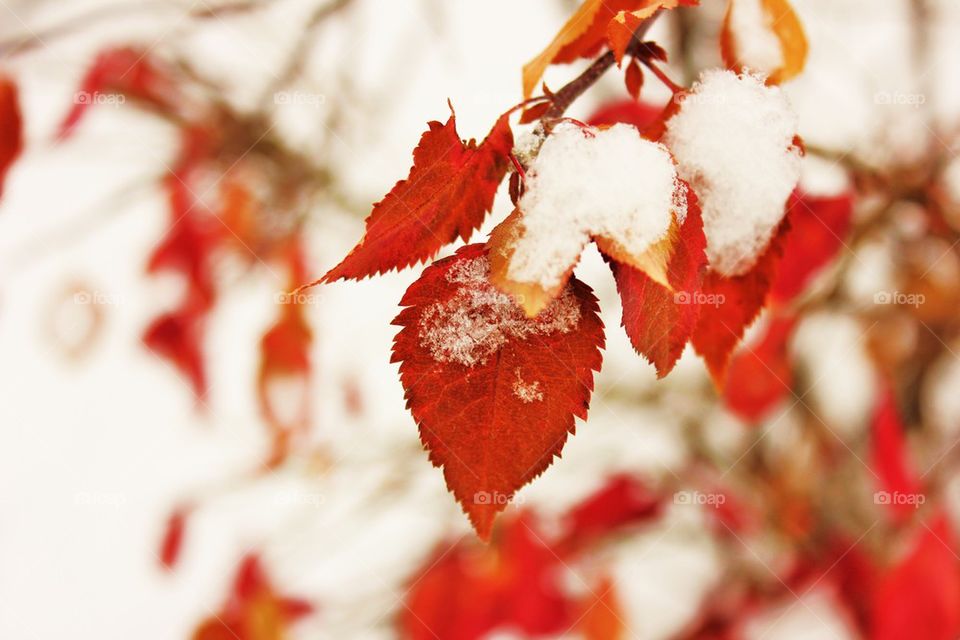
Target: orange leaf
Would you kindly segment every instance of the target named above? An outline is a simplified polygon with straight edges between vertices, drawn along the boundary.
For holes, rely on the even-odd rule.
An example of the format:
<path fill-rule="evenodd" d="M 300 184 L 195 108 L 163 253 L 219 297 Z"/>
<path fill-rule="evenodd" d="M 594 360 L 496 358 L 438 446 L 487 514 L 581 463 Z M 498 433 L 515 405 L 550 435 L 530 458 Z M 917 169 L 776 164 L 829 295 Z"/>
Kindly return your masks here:
<path fill-rule="evenodd" d="M 616 594 L 613 580 L 608 577 L 603 577 L 596 586 L 588 590 L 581 604 L 581 614 L 577 626 L 585 640 L 616 640 L 627 636 L 627 630 L 623 620 L 625 616 Z"/>
<path fill-rule="evenodd" d="M 0 76 L 0 195 L 2 195 L 5 176 L 13 163 L 20 154 L 23 146 L 22 131 L 22 122 L 17 85 L 10 79 L 4 76 Z"/>
<path fill-rule="evenodd" d="M 748 421 L 755 422 L 764 416 L 784 397 L 790 392 L 792 385 L 792 373 L 787 352 L 788 340 L 795 325 L 795 319 L 791 317 L 777 317 L 771 321 L 764 334 L 756 343 L 739 351 L 730 361 L 723 393 L 726 405 L 735 414 Z"/>
<path fill-rule="evenodd" d="M 785 304 L 801 293 L 817 273 L 834 258 L 843 245 L 851 223 L 853 202 L 850 194 L 825 197 L 808 195 L 795 191 L 789 199 L 787 217 L 791 230 L 785 241 L 783 259 L 771 292 L 771 300 L 777 304 Z"/>
<path fill-rule="evenodd" d="M 623 309 L 622 323 L 634 348 L 657 368 L 658 377 L 664 377 L 675 365 L 696 325 L 700 306 L 700 288 L 706 264 L 705 248 L 706 244 L 700 212 L 694 192 L 687 187 L 687 216 L 677 235 L 678 239 L 671 249 L 667 266 L 667 278 L 671 288 L 667 288 L 642 271 L 615 259 L 609 260 L 621 298 Z"/>
<path fill-rule="evenodd" d="M 782 255 L 784 241 L 790 225 L 784 220 L 771 241 L 752 269 L 743 275 L 732 277 L 724 277 L 710 270 L 705 276 L 701 292 L 700 318 L 690 339 L 697 353 L 704 359 L 716 386 L 722 387 L 728 362 L 732 351 L 740 341 L 747 327 L 756 319 L 763 307 L 775 277 Z"/>
<path fill-rule="evenodd" d="M 402 327 L 395 340 L 392 361 L 400 362 L 400 376 L 408 406 L 420 428 L 420 436 L 434 466 L 442 466 L 447 485 L 482 538 L 488 539 L 494 519 L 519 488 L 538 476 L 558 456 L 576 417 L 585 418 L 593 385 L 593 372 L 599 370 L 604 336 L 596 300 L 587 286 L 573 278 L 555 302 L 535 319 L 528 319 L 512 299 L 496 290 L 489 281 L 489 261 L 484 247 L 475 243 L 430 266 L 407 291 L 400 305 L 406 307 L 393 322 Z"/>
<path fill-rule="evenodd" d="M 598 53 L 605 41 L 608 25 L 620 11 L 638 9 L 650 0 L 585 0 L 575 14 L 570 18 L 551 42 L 538 56 L 526 64 L 523 69 L 523 91 L 525 99 L 530 97 L 548 67 L 553 64 L 568 63 L 582 57 L 591 57 Z"/>
<path fill-rule="evenodd" d="M 766 24 L 779 42 L 782 60 L 780 66 L 776 69 L 769 70 L 768 84 L 777 84 L 787 81 L 799 74 L 804 68 L 808 51 L 808 45 L 803 27 L 788 0 L 749 0 L 759 2 Z M 732 16 L 736 2 L 744 0 L 729 0 L 721 32 L 721 53 L 724 61 L 728 68 L 741 71 L 745 65 L 740 53 L 742 49 L 731 26 Z"/>
<path fill-rule="evenodd" d="M 466 240 L 480 225 L 492 206 L 495 194 L 510 165 L 513 138 L 508 119 L 509 112 L 500 117 L 485 140 L 479 146 L 472 140 L 465 144 L 460 140 L 453 112 L 445 125 L 433 120 L 414 151 L 414 164 L 407 178 L 398 182 L 382 201 L 376 204 L 367 220 L 364 238 L 341 263 L 329 271 L 319 282 L 332 282 L 339 279 L 359 279 L 395 269 L 400 269 L 433 257 L 440 248 L 459 238 Z"/>

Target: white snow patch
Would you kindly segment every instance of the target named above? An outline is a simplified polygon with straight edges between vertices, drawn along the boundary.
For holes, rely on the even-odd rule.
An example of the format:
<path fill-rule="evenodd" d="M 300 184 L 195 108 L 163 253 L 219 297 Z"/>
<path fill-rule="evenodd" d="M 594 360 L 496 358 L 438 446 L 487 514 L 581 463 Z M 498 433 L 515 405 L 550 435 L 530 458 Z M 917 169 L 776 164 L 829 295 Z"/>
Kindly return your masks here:
<path fill-rule="evenodd" d="M 785 212 L 785 204 L 800 175 L 800 151 L 792 144 L 797 131 L 797 118 L 780 88 L 766 86 L 762 77 L 746 73 L 739 75 L 725 70 L 709 70 L 704 73 L 684 100 L 679 112 L 667 122 L 666 142 L 678 162 L 680 176 L 689 182 L 699 197 L 707 242 L 707 253 L 712 268 L 726 276 L 740 275 L 749 270 L 767 245 Z"/>
<path fill-rule="evenodd" d="M 668 232 L 674 213 L 681 222 L 686 213 L 685 192 L 680 185 L 672 158 L 665 146 L 643 139 L 635 127 L 622 123 L 606 129 L 583 128 L 573 123 L 560 123 L 545 141 L 526 176 L 524 194 L 518 204 L 523 214 L 523 234 L 517 240 L 507 276 L 517 282 L 537 283 L 545 288 L 556 286 L 575 262 L 591 236 L 602 235 L 615 240 L 632 255 L 638 256 Z"/>
<path fill-rule="evenodd" d="M 531 403 L 537 401 L 543 400 L 543 393 L 540 387 L 540 382 L 535 380 L 530 382 L 523 381 L 519 367 L 516 371 L 516 379 L 513 385 L 514 395 L 525 403 Z"/>
<path fill-rule="evenodd" d="M 449 282 L 461 285 L 449 300 L 436 303 L 426 309 L 422 317 L 419 335 L 422 346 L 428 349 L 438 362 L 455 362 L 469 367 L 485 363 L 488 357 L 498 351 L 511 339 L 524 339 L 533 335 L 547 335 L 557 332 L 568 333 L 580 323 L 580 305 L 569 287 L 534 319 L 528 319 L 511 297 L 495 289 L 489 282 L 490 263 L 485 256 L 459 262 L 445 274 Z"/>
<path fill-rule="evenodd" d="M 754 71 L 769 74 L 783 66 L 784 61 L 781 44 L 773 30 L 770 17 L 761 5 L 761 0 L 734 0 L 730 6 L 730 28 L 737 59 L 741 65 Z"/>

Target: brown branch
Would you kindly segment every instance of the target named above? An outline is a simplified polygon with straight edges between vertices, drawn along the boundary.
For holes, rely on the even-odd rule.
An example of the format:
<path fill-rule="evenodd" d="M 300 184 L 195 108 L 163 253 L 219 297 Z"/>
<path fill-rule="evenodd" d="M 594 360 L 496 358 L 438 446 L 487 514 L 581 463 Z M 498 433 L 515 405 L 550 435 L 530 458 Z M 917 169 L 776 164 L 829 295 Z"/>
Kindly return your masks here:
<path fill-rule="evenodd" d="M 566 110 L 610 68 L 615 64 L 616 60 L 613 51 L 608 51 L 596 60 L 584 71 L 577 77 L 552 95 L 552 106 L 543 114 L 541 121 L 549 130 L 549 123 L 562 117 Z M 627 55 L 638 55 L 644 53 L 644 45 L 642 41 L 647 32 L 662 11 L 658 11 L 638 25 L 627 48 Z"/>

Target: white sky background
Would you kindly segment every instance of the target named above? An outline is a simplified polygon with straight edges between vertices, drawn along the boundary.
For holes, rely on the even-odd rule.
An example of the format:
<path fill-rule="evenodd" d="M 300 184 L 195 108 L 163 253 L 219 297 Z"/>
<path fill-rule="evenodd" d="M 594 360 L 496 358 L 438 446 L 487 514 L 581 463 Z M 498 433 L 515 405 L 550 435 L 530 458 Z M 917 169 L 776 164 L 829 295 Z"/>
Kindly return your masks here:
<path fill-rule="evenodd" d="M 251 547 L 264 547 L 269 565 L 286 591 L 316 599 L 322 612 L 302 628 L 306 638 L 387 638 L 405 578 L 442 537 L 469 534 L 466 521 L 421 451 L 389 353 L 397 300 L 418 271 L 318 289 L 311 314 L 317 334 L 315 396 L 317 440 L 327 443 L 333 465 L 325 472 L 290 471 L 208 502 L 191 522 L 180 568 L 170 576 L 159 571 L 154 555 L 165 516 L 178 500 L 240 473 L 259 461 L 266 444 L 253 393 L 258 338 L 275 313 L 274 294 L 283 285 L 264 272 L 227 287 L 211 323 L 207 343 L 212 391 L 209 416 L 198 415 L 189 389 L 169 366 L 151 356 L 138 341 L 143 328 L 177 293 L 173 285 L 143 275 L 144 261 L 166 225 L 165 201 L 150 193 L 90 214 L 90 209 L 128 182 L 162 171 L 175 149 L 168 128 L 133 109 L 102 106 L 91 113 L 74 139 L 58 148 L 48 142 L 92 53 L 106 42 L 149 42 L 192 52 L 201 70 L 232 80 L 241 105 L 269 80 L 310 2 L 277 2 L 269 15 L 183 31 L 178 10 L 148 10 L 87 35 L 56 41 L 8 64 L 20 82 L 30 148 L 8 179 L 0 217 L 0 476 L 0 638 L 182 638 L 221 601 L 239 555 Z M 409 169 L 410 153 L 429 120 L 447 118 L 446 98 L 453 100 L 462 137 L 483 137 L 501 111 L 520 100 L 520 67 L 550 40 L 571 7 L 553 0 L 360 1 L 322 34 L 304 91 L 343 101 L 341 83 L 326 81 L 332 70 L 344 71 L 352 84 L 347 122 L 336 138 L 315 125 L 322 119 L 309 105 L 285 114 L 280 126 L 299 145 L 333 155 L 356 202 L 376 201 Z M 927 129 L 874 104 L 876 91 L 916 91 L 904 72 L 897 0 L 796 2 L 813 43 L 810 76 L 791 88 L 805 137 L 873 150 L 877 133 Z M 609 349 L 589 421 L 568 444 L 566 455 L 525 493 L 530 503 L 557 510 L 578 500 L 616 469 L 646 469 L 659 476 L 681 466 L 685 457 L 672 408 L 638 408 L 617 399 L 653 384 L 652 369 L 631 351 L 621 330 L 612 277 L 592 254 L 578 272 L 602 297 Z M 695 513 L 677 509 L 659 530 L 616 551 L 634 638 L 662 638 L 696 607 L 695 596 L 715 580 L 718 564 Z M 74 282 L 83 283 L 106 302 L 103 332 L 86 359 L 71 364 L 56 350 L 47 333 L 56 299 Z M 339 260 L 360 235 L 361 221 L 333 209 L 316 212 L 312 228 L 313 269 L 318 274 Z M 97 2 L 15 3 L 0 2 L 4 34 L 52 24 Z M 763 638 L 844 637 L 817 627 L 839 628 L 819 599 L 813 608 L 795 607 L 781 629 L 764 629 Z M 929 72 L 941 89 L 960 61 L 956 16 L 941 23 L 944 59 Z M 680 395 L 703 384 L 702 365 L 686 357 L 668 382 Z M 363 416 L 349 419 L 344 409 L 344 381 L 357 380 L 367 408 Z M 546 78 L 555 89 L 574 73 L 574 68 L 556 68 Z M 493 220 L 507 214 L 508 200 L 500 197 Z M 956 114 L 954 103 L 939 101 L 937 113 Z M 84 220 L 95 220 L 91 233 L 73 231 Z M 600 93 L 622 92 L 613 78 Z"/>

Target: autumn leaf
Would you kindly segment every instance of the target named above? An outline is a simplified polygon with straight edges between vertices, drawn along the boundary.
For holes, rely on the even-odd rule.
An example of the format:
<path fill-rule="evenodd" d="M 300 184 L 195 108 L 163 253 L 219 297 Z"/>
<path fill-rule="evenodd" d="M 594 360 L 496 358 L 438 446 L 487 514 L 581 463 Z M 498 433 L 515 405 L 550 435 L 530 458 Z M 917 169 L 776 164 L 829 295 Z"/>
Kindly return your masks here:
<path fill-rule="evenodd" d="M 523 92 L 525 99 L 530 97 L 548 67 L 554 64 L 570 63 L 580 58 L 594 57 L 608 42 L 618 52 L 617 61 L 621 59 L 629 41 L 640 22 L 662 8 L 669 9 L 681 4 L 696 4 L 697 0 L 585 0 L 574 15 L 568 20 L 548 46 L 536 57 L 523 67 Z"/>
<path fill-rule="evenodd" d="M 954 640 L 960 633 L 960 568 L 954 548 L 954 538 L 946 516 L 940 514 L 918 528 L 907 554 L 879 578 L 873 608 L 871 640 L 900 640 L 904 638 L 913 638 L 925 640 Z"/>
<path fill-rule="evenodd" d="M 801 72 L 804 68 L 808 51 L 808 45 L 802 24 L 790 4 L 788 0 L 729 0 L 721 32 L 721 54 L 727 67 L 740 72 L 743 68 L 752 66 L 749 60 L 743 60 L 743 47 L 734 28 L 733 14 L 737 9 L 738 3 L 747 2 L 757 2 L 762 13 L 763 27 L 771 31 L 779 43 L 781 61 L 776 69 L 761 69 L 768 72 L 768 83 L 777 84 L 790 80 Z M 745 36 L 756 38 L 752 32 Z"/>
<path fill-rule="evenodd" d="M 313 606 L 305 600 L 280 595 L 267 577 L 258 554 L 248 554 L 242 560 L 235 576 L 230 594 L 221 609 L 202 623 L 193 634 L 193 640 L 283 640 L 289 637 L 288 630 L 293 623 L 314 611 Z"/>
<path fill-rule="evenodd" d="M 143 342 L 155 354 L 170 361 L 189 383 L 196 397 L 201 400 L 207 393 L 207 379 L 203 356 L 202 339 L 208 309 L 188 302 L 180 309 L 166 313 L 155 319 L 143 333 Z"/>
<path fill-rule="evenodd" d="M 586 123 L 597 127 L 608 126 L 618 123 L 631 124 L 642 132 L 659 118 L 663 112 L 663 108 L 645 102 L 629 99 L 624 99 L 605 103 L 588 118 Z"/>
<path fill-rule="evenodd" d="M 637 60 L 633 59 L 628 65 L 625 74 L 625 85 L 629 94 L 635 101 L 639 99 L 644 80 L 643 72 Z"/>
<path fill-rule="evenodd" d="M 576 604 L 562 589 L 563 560 L 531 515 L 525 513 L 507 522 L 491 545 L 479 548 L 471 541 L 440 549 L 426 560 L 425 570 L 415 576 L 400 614 L 400 636 L 409 640 L 434 640 L 438 638 L 477 640 L 490 637 L 492 631 L 507 628 L 517 629 L 523 637 L 553 637 L 569 629 L 576 620 Z"/>
<path fill-rule="evenodd" d="M 376 204 L 367 220 L 364 237 L 345 259 L 316 282 L 332 282 L 339 279 L 360 279 L 394 269 L 401 269 L 433 257 L 440 248 L 458 238 L 465 240 L 479 227 L 492 207 L 495 194 L 510 165 L 513 137 L 509 124 L 509 112 L 501 116 L 485 140 L 478 145 L 472 140 L 465 144 L 457 134 L 455 114 L 451 114 L 446 124 L 431 122 L 414 152 L 414 164 L 407 178 L 398 182 L 382 201 Z"/>
<path fill-rule="evenodd" d="M 805 290 L 814 276 L 833 260 L 844 243 L 850 228 L 853 206 L 851 194 L 824 197 L 810 195 L 795 191 L 788 202 L 787 215 L 791 230 L 785 241 L 783 257 L 777 276 L 771 291 L 771 302 L 781 305 L 787 303 Z"/>
<path fill-rule="evenodd" d="M 567 552 L 588 548 L 591 543 L 604 536 L 620 530 L 625 527 L 652 520 L 661 514 L 664 503 L 663 497 L 634 476 L 623 474 L 616 474 L 608 479 L 601 488 L 573 507 L 564 516 L 562 522 L 563 532 L 559 546 Z"/>
<path fill-rule="evenodd" d="M 102 51 L 88 70 L 81 83 L 80 89 L 74 96 L 74 105 L 59 126 L 58 139 L 62 140 L 70 136 L 88 109 L 99 103 L 102 94 L 121 94 L 133 98 L 150 107 L 166 110 L 172 108 L 178 97 L 175 83 L 169 71 L 146 50 L 130 47 L 118 47 Z"/>
<path fill-rule="evenodd" d="M 664 377 L 676 364 L 697 323 L 700 308 L 701 284 L 706 266 L 705 248 L 706 244 L 700 212 L 694 192 L 687 186 L 687 214 L 672 248 L 667 266 L 667 278 L 671 288 L 657 282 L 641 270 L 612 258 L 608 259 L 621 298 L 623 311 L 622 324 L 635 350 L 656 366 L 658 377 Z"/>
<path fill-rule="evenodd" d="M 727 408 L 743 419 L 752 422 L 757 422 L 791 392 L 793 378 L 787 350 L 788 342 L 797 320 L 790 316 L 779 316 L 771 319 L 763 334 L 754 344 L 746 346 L 736 353 L 730 362 L 727 372 L 723 395 Z"/>
<path fill-rule="evenodd" d="M 746 329 L 756 318 L 764 306 L 781 260 L 784 242 L 789 230 L 789 223 L 785 219 L 780 225 L 775 235 L 750 271 L 740 276 L 726 277 L 714 271 L 708 271 L 702 283 L 700 316 L 691 338 L 691 343 L 698 354 L 703 358 L 716 385 L 722 388 L 730 355 L 743 336 Z"/>
<path fill-rule="evenodd" d="M 907 521 L 916 511 L 921 494 L 922 485 L 910 457 L 910 450 L 894 393 L 887 382 L 882 381 L 871 423 L 871 466 L 877 477 L 879 495 L 897 521 Z"/>
<path fill-rule="evenodd" d="M 19 94 L 17 86 L 13 80 L 4 76 L 0 75 L 0 196 L 2 196 L 5 178 L 11 166 L 21 153 L 23 145 L 22 130 L 22 120 L 19 102 Z"/>
<path fill-rule="evenodd" d="M 584 640 L 615 640 L 629 636 L 624 620 L 626 616 L 617 597 L 614 582 L 610 577 L 604 576 L 597 584 L 588 589 L 581 603 L 577 626 Z"/>
<path fill-rule="evenodd" d="M 593 385 L 593 372 L 599 370 L 604 339 L 596 301 L 588 286 L 573 278 L 555 302 L 534 319 L 528 319 L 513 299 L 495 289 L 489 281 L 490 264 L 484 246 L 475 244 L 431 265 L 407 291 L 400 305 L 406 307 L 393 322 L 402 327 L 395 340 L 392 361 L 401 362 L 400 375 L 408 406 L 419 426 L 421 439 L 435 466 L 442 466 L 448 488 L 462 506 L 481 538 L 488 539 L 494 519 L 519 488 L 538 476 L 558 456 L 569 433 L 573 433 L 574 417 L 585 418 Z"/>
<path fill-rule="evenodd" d="M 175 509 L 169 516 L 165 525 L 160 547 L 159 560 L 164 569 L 172 570 L 178 562 L 181 555 L 187 522 L 191 509 L 187 506 L 182 506 Z"/>

